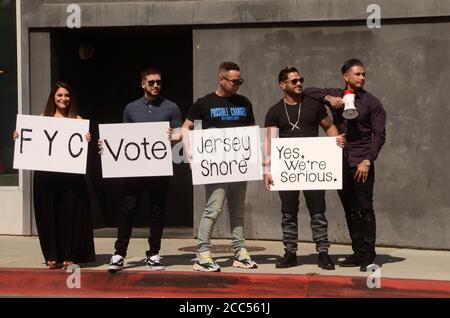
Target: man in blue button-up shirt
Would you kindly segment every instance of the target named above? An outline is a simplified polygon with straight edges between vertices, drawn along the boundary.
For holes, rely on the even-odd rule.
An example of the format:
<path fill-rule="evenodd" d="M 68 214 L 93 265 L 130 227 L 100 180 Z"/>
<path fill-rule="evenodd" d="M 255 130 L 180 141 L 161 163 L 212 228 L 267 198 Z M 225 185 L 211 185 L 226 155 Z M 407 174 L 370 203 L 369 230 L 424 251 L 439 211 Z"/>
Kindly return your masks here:
<path fill-rule="evenodd" d="M 169 181 L 169 177 L 165 176 L 161 177 L 148 177 L 130 178 L 126 180 L 125 194 L 122 204 L 121 211 L 118 216 L 118 237 L 115 243 L 115 252 L 108 267 L 109 272 L 114 272 L 122 270 L 132 232 L 133 221 L 143 195 L 146 191 L 150 197 L 151 215 L 149 245 L 149 249 L 146 253 L 146 257 L 147 266 L 153 270 L 160 270 L 164 269 L 159 254 L 164 222 L 164 213 Z M 176 128 L 181 126 L 182 119 L 180 110 L 175 103 L 159 95 L 161 90 L 161 73 L 158 69 L 152 68 L 148 68 L 141 73 L 141 86 L 144 92 L 144 96 L 128 104 L 125 109 L 123 115 L 123 122 L 125 123 L 170 121 L 170 128 Z"/>

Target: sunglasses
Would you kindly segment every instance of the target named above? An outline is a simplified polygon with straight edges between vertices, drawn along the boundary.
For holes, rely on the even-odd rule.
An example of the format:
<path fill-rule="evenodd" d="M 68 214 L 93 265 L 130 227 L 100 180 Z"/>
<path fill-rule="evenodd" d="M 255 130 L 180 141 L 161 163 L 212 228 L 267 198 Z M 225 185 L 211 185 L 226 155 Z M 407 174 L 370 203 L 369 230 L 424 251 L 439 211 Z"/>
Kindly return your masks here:
<path fill-rule="evenodd" d="M 152 87 L 152 85 L 153 87 L 156 82 L 157 86 L 160 86 L 162 81 L 160 80 L 151 80 L 147 81 L 148 85 Z"/>
<path fill-rule="evenodd" d="M 295 85 L 298 83 L 303 84 L 304 82 L 304 78 L 302 77 L 298 79 L 294 79 L 290 81 L 285 81 L 290 83 L 292 84 Z"/>
<path fill-rule="evenodd" d="M 231 80 L 223 76 L 222 76 L 224 79 L 228 81 L 234 85 L 239 86 L 243 84 L 244 83 L 244 79 L 239 79 Z"/>

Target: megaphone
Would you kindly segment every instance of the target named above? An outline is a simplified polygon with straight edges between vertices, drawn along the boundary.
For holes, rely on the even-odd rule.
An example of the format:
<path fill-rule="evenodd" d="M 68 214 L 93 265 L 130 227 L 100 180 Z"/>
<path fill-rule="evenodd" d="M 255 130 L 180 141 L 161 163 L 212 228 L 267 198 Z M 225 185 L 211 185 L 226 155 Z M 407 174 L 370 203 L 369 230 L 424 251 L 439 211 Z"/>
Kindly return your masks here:
<path fill-rule="evenodd" d="M 358 111 L 356 110 L 355 103 L 355 95 L 353 91 L 354 90 L 344 90 L 343 93 L 343 99 L 345 104 L 343 112 L 343 117 L 350 120 L 356 118 L 358 115 Z"/>

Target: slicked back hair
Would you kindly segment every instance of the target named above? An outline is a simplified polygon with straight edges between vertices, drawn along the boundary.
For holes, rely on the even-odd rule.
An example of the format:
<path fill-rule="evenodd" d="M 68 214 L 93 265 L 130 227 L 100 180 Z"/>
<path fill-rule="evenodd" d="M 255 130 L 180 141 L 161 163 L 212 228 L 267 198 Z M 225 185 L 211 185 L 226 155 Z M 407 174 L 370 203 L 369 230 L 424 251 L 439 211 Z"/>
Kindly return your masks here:
<path fill-rule="evenodd" d="M 359 66 L 364 67 L 363 63 L 358 59 L 349 59 L 351 60 L 347 60 L 341 68 L 341 70 L 342 74 L 343 74 L 347 73 L 348 70 L 354 66 Z"/>
<path fill-rule="evenodd" d="M 287 80 L 288 78 L 288 74 L 293 72 L 297 72 L 298 74 L 298 70 L 293 66 L 286 66 L 286 67 L 282 69 L 279 73 L 278 78 L 279 83 L 280 83 Z"/>

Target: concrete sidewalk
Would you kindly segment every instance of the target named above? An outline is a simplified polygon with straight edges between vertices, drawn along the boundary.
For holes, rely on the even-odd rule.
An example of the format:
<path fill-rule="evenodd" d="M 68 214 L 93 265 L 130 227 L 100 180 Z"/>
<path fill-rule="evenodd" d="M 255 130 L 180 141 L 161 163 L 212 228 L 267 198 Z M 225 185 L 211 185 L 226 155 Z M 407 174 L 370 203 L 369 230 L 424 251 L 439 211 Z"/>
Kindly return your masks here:
<path fill-rule="evenodd" d="M 370 273 L 360 272 L 358 267 L 350 268 L 344 268 L 337 266 L 335 270 L 327 271 L 320 268 L 316 265 L 317 257 L 314 244 L 300 242 L 298 256 L 299 266 L 286 269 L 275 269 L 276 258 L 283 254 L 282 243 L 277 241 L 248 240 L 247 245 L 253 258 L 258 264 L 258 268 L 249 270 L 232 268 L 232 253 L 226 250 L 230 245 L 230 240 L 213 239 L 213 257 L 222 268 L 222 273 L 269 274 L 328 275 L 368 277 Z M 380 274 L 382 278 L 393 278 L 450 281 L 450 251 L 435 251 L 378 247 L 376 263 L 382 266 Z M 45 269 L 38 238 L 34 237 L 12 236 L 0 236 L 0 268 L 35 269 Z M 161 253 L 167 272 L 187 272 L 194 273 L 192 269 L 195 256 L 196 239 L 163 239 Z M 95 243 L 97 258 L 95 263 L 81 264 L 82 269 L 106 271 L 113 249 L 115 238 L 95 238 Z M 144 262 L 147 246 L 147 239 L 133 238 L 130 243 L 128 254 L 125 265 L 125 271 L 133 270 L 148 271 Z M 351 246 L 333 244 L 330 249 L 330 255 L 335 262 L 342 257 L 351 253 Z M 214 253 L 215 249 L 219 249 L 219 253 Z"/>

